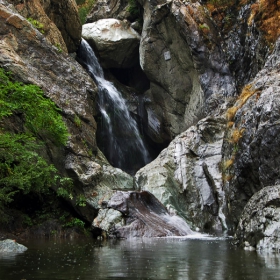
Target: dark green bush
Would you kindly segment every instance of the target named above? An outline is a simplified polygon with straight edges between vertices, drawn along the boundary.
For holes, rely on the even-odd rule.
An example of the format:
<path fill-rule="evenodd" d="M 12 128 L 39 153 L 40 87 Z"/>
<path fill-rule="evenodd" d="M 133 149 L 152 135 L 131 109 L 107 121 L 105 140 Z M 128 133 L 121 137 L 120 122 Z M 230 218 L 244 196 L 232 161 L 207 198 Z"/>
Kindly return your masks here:
<path fill-rule="evenodd" d="M 54 185 L 64 187 L 72 183 L 69 178 L 61 178 L 54 166 L 47 163 L 46 160 L 39 155 L 39 151 L 44 143 L 40 140 L 44 135 L 44 139 L 48 139 L 58 146 L 66 144 L 69 134 L 57 107 L 53 101 L 44 97 L 43 92 L 38 86 L 32 85 L 26 85 L 13 80 L 10 74 L 0 68 L 0 211 L 4 205 L 11 202 L 15 194 L 20 192 L 24 195 L 30 192 L 41 193 L 45 192 L 50 187 Z M 5 130 L 4 125 L 15 114 L 21 118 L 23 123 L 22 131 L 16 133 Z"/>

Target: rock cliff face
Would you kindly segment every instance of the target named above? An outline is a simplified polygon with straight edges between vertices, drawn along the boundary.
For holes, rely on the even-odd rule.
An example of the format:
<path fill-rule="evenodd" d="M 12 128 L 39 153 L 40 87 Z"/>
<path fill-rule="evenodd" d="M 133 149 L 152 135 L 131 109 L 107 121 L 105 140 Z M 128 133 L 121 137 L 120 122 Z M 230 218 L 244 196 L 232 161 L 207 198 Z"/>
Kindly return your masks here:
<path fill-rule="evenodd" d="M 235 95 L 235 83 L 226 61 L 221 45 L 217 43 L 220 39 L 217 31 L 210 18 L 198 2 L 194 3 L 175 1 L 139 1 L 143 8 L 143 25 L 139 51 L 140 65 L 150 82 L 149 89 L 145 94 L 143 99 L 144 103 L 139 111 L 144 124 L 145 133 L 156 143 L 163 143 L 170 142 L 174 137 L 205 116 L 208 112 L 216 109 L 218 104 L 224 102 L 226 97 Z M 108 13 L 104 17 L 119 17 L 108 8 Z M 100 7 L 101 0 L 94 7 Z"/>
<path fill-rule="evenodd" d="M 186 219 L 193 227 L 203 231 L 210 229 L 222 230 L 227 228 L 225 220 L 225 206 L 222 177 L 220 171 L 220 164 L 222 157 L 221 151 L 222 147 L 225 128 L 225 119 L 219 118 L 206 118 L 197 124 L 175 138 L 167 148 L 161 152 L 157 159 L 140 170 L 135 176 L 137 186 L 139 189 L 148 191 L 152 193 L 168 208 L 171 213 L 180 215 Z"/>
<path fill-rule="evenodd" d="M 148 134 L 155 138 L 167 138 L 171 139 L 202 118 L 209 109 L 207 102 L 214 95 L 222 101 L 226 96 L 231 96 L 235 94 L 235 85 L 220 45 L 216 43 L 219 39 L 218 33 L 200 4 L 177 1 L 140 1 L 144 8 L 144 21 L 140 47 L 140 64 L 150 81 L 150 89 L 146 94 L 146 107 L 148 118 Z M 154 124 L 160 123 L 159 128 Z"/>
<path fill-rule="evenodd" d="M 46 96 L 52 99 L 61 110 L 71 135 L 66 148 L 56 148 L 50 142 L 42 152 L 58 169 L 62 175 L 73 177 L 75 186 L 73 200 L 69 201 L 78 212 L 88 221 L 92 222 L 105 195 L 112 193 L 112 189 L 132 189 L 133 183 L 132 178 L 120 170 L 111 167 L 96 145 L 95 135 L 96 131 L 96 123 L 94 119 L 97 88 L 93 81 L 79 64 L 70 56 L 61 52 L 54 46 L 30 23 L 13 9 L 7 1 L 1 1 L 0 6 L 0 31 L 1 37 L 0 66 L 6 70 L 12 72 L 19 81 L 35 84 L 42 88 Z M 76 205 L 78 195 L 83 195 L 87 199 L 89 207 L 80 207 Z"/>
<path fill-rule="evenodd" d="M 266 250 L 275 252 L 279 252 L 280 248 L 280 210 L 279 206 L 280 194 L 280 186 L 278 185 L 269 187 L 265 187 L 254 195 L 247 204 L 241 216 L 235 237 L 238 243 L 247 250 Z"/>
<path fill-rule="evenodd" d="M 228 197 L 228 202 L 231 206 L 232 217 L 236 224 L 238 221 L 240 214 L 249 198 L 263 187 L 275 185 L 279 183 L 279 141 L 278 136 L 279 126 L 278 122 L 279 116 L 278 110 L 279 106 L 279 68 L 280 40 L 278 40 L 273 53 L 269 57 L 264 67 L 250 83 L 243 90 L 235 105 L 228 110 L 228 116 L 231 120 L 232 129 L 228 133 L 229 144 L 225 145 L 224 155 L 225 160 L 233 160 L 227 172 L 233 176 L 225 186 Z"/>
<path fill-rule="evenodd" d="M 92 10 L 88 16 L 87 19 L 87 23 L 95 22 L 96 21 L 100 19 L 113 18 L 119 19 L 122 20 L 127 18 L 128 16 L 128 12 L 127 10 L 128 6 L 128 2 L 125 0 L 97 0 Z"/>
<path fill-rule="evenodd" d="M 191 233 L 179 217 L 184 218 L 192 228 L 201 231 L 235 229 L 239 223 L 236 237 L 245 248 L 280 248 L 271 245 L 274 241 L 278 243 L 279 217 L 278 213 L 279 155 L 279 77 L 280 38 L 275 45 L 271 34 L 277 35 L 278 29 L 272 23 L 271 11 L 266 13 L 257 6 L 264 1 L 242 1 L 235 7 L 229 3 L 227 7 L 219 6 L 211 7 L 208 1 L 163 1 L 138 0 L 143 9 L 143 22 L 142 31 L 133 48 L 137 50 L 140 39 L 139 52 L 120 58 L 120 50 L 112 47 L 98 52 L 105 62 L 108 53 L 126 63 L 108 63 L 107 76 L 119 79 L 118 87 L 126 87 L 126 94 L 131 102 L 130 108 L 145 134 L 156 144 L 171 143 L 159 155 L 157 159 L 138 171 L 134 178 L 119 169 L 112 167 L 97 147 L 95 118 L 98 114 L 97 87 L 87 73 L 67 52 L 75 52 L 81 39 L 81 26 L 77 16 L 76 4 L 72 1 L 8 1 L 0 0 L 0 66 L 12 72 L 19 81 L 36 84 L 44 90 L 46 97 L 51 98 L 61 110 L 71 136 L 66 148 L 56 148 L 49 142 L 42 152 L 62 173 L 75 179 L 74 199 L 69 201 L 80 215 L 109 234 L 121 237 L 132 236 L 164 236 L 170 233 L 179 235 Z M 87 21 L 95 21 L 110 17 L 128 20 L 125 1 L 100 1 L 94 7 Z M 80 194 L 86 198 L 87 207 L 80 207 L 75 204 Z M 280 10 L 277 2 L 270 2 L 277 16 Z M 173 228 L 172 218 L 180 223 L 180 228 Z M 138 92 L 135 80 L 139 74 L 140 85 Z M 130 31 L 129 21 L 122 21 Z M 121 54 L 128 55 L 128 51 L 121 50 Z M 269 28 L 270 33 L 265 33 L 265 28 Z M 233 102 L 238 93 L 242 94 Z M 148 211 L 154 212 L 149 218 Z M 153 227 L 156 220 L 160 223 Z"/>
<path fill-rule="evenodd" d="M 229 62 L 231 71 L 235 77 L 237 86 L 242 87 L 252 79 L 260 71 L 264 64 L 269 51 L 269 48 L 264 36 L 257 26 L 255 18 L 255 13 L 252 7 L 258 1 L 245 1 L 245 4 L 241 6 L 232 12 L 231 17 L 235 17 L 233 24 L 229 28 L 228 33 L 225 37 L 225 44 L 227 60 Z"/>
<path fill-rule="evenodd" d="M 63 51 L 67 51 L 71 53 L 76 51 L 80 43 L 81 33 L 81 23 L 78 16 L 77 6 L 75 0 L 67 0 L 62 1 L 56 0 L 42 1 L 28 0 L 24 1 L 18 0 L 12 0 L 8 2 L 14 3 L 14 6 L 19 13 L 26 18 L 30 19 L 31 22 L 38 21 L 34 24 L 41 27 L 38 29 L 44 34 L 46 39 L 51 43 L 62 49 Z"/>

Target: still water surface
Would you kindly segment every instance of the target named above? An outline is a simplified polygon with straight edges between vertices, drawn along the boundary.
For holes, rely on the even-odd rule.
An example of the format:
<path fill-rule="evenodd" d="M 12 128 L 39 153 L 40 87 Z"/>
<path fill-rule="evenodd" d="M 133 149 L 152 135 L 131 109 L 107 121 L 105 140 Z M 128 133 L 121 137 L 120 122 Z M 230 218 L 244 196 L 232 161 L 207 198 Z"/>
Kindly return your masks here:
<path fill-rule="evenodd" d="M 36 240 L 21 242 L 29 248 L 24 254 L 10 255 L 0 255 L 0 280 L 43 279 L 48 280 L 59 279 L 64 280 L 81 279 L 85 280 L 98 279 L 180 279 L 208 279 L 255 279 L 280 279 L 280 254 L 263 254 L 241 250 L 234 247 L 229 239 L 206 238 L 199 239 L 169 238 L 167 239 L 140 239 L 116 241 L 68 240 L 59 239 L 49 240 Z"/>

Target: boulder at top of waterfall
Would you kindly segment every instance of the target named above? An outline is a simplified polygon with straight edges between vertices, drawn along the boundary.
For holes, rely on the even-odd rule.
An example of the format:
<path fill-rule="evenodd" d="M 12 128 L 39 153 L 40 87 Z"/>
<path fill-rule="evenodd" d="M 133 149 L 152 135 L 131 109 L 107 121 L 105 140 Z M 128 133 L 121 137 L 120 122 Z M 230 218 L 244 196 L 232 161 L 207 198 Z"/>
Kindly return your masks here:
<path fill-rule="evenodd" d="M 88 41 L 89 43 L 99 54 L 102 66 L 106 68 L 128 68 L 133 66 L 137 62 L 138 58 L 138 50 L 140 39 L 140 35 L 133 29 L 132 29 L 127 21 L 122 21 L 115 19 L 101 19 L 96 22 L 83 25 L 82 32 L 82 37 Z"/>
<path fill-rule="evenodd" d="M 192 231 L 184 220 L 178 216 L 169 214 L 167 210 L 155 196 L 146 191 L 140 192 L 132 191 L 128 192 L 118 191 L 113 194 L 107 204 L 107 208 L 103 209 L 100 209 L 97 218 L 93 221 L 93 226 L 100 228 L 104 231 L 111 237 L 123 238 L 140 237 L 154 237 L 177 236 L 182 236 L 192 234 Z"/>
<path fill-rule="evenodd" d="M 249 201 L 245 207 L 236 232 L 235 238 L 239 240 L 241 246 L 248 250 L 254 249 L 280 252 L 280 185 L 273 186 L 264 188 L 255 194 Z"/>
<path fill-rule="evenodd" d="M 16 240 L 7 239 L 6 240 L 0 241 L 0 253 L 21 253 L 27 250 L 27 247 L 16 242 L 14 241 Z"/>

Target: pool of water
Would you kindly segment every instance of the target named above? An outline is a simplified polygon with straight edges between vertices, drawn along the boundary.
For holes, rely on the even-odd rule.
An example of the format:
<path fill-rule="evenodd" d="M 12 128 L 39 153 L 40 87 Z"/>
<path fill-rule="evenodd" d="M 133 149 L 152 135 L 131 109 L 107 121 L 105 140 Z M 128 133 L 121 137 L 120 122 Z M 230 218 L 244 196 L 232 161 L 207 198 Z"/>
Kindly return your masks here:
<path fill-rule="evenodd" d="M 199 279 L 255 279 L 280 279 L 280 254 L 263 254 L 241 250 L 232 245 L 230 239 L 212 238 L 207 237 L 198 239 L 180 238 L 150 239 L 115 240 L 104 241 L 82 240 L 65 240 L 61 239 L 45 240 L 30 240 L 22 243 L 29 248 L 25 253 L 13 255 L 9 254 L 0 254 L 0 280 L 44 279 L 48 280 L 57 279 L 82 279 L 86 280 L 93 279 Z"/>

